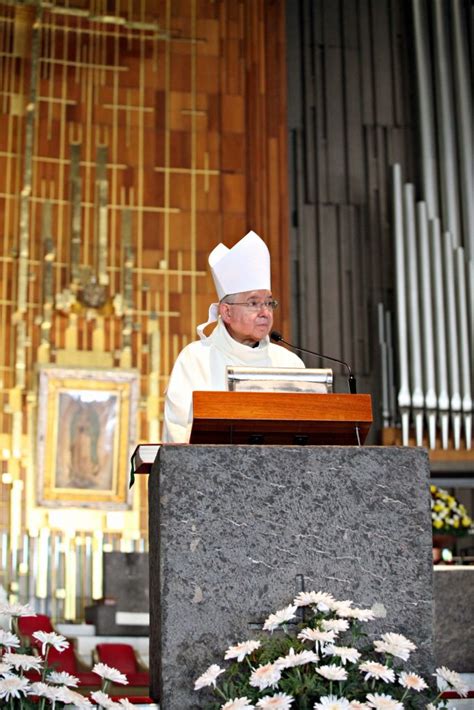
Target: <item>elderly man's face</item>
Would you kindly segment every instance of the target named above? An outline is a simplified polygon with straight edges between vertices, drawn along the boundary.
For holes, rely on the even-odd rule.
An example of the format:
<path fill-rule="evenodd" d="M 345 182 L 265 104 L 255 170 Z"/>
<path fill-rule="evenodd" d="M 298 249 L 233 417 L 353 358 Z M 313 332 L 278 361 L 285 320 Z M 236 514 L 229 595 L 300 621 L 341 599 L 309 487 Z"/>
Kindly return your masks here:
<path fill-rule="evenodd" d="M 251 346 L 269 334 L 273 324 L 273 310 L 264 306 L 264 302 L 272 298 L 271 290 L 254 290 L 231 295 L 227 298 L 228 302 L 220 302 L 219 312 L 226 327 L 231 336 L 237 341 Z M 262 304 L 260 308 L 254 309 L 242 304 L 250 303 L 255 302 Z"/>

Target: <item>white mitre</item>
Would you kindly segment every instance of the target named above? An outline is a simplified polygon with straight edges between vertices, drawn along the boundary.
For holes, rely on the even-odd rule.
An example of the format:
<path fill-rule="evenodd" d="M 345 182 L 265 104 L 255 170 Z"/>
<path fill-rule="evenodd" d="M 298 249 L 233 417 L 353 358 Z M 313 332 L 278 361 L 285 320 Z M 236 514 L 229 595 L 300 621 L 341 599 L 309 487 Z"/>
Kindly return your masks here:
<path fill-rule="evenodd" d="M 216 289 L 219 301 L 226 295 L 256 290 L 271 290 L 271 276 L 270 255 L 267 245 L 255 232 L 251 231 L 230 249 L 221 243 L 216 246 L 211 253 L 208 260 Z M 200 338 L 205 338 L 204 329 L 211 323 L 218 320 L 218 302 L 210 305 L 207 322 L 198 326 L 197 331 Z"/>

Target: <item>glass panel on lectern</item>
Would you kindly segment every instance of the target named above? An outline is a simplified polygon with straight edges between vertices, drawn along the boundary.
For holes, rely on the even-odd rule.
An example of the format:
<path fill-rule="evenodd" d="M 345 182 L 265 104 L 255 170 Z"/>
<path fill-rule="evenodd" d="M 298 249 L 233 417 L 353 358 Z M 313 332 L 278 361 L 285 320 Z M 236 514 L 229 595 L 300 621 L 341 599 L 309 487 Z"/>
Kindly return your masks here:
<path fill-rule="evenodd" d="M 333 369 L 287 368 L 257 368 L 242 366 L 227 366 L 227 387 L 229 391 L 291 392 L 316 393 L 333 393 Z"/>

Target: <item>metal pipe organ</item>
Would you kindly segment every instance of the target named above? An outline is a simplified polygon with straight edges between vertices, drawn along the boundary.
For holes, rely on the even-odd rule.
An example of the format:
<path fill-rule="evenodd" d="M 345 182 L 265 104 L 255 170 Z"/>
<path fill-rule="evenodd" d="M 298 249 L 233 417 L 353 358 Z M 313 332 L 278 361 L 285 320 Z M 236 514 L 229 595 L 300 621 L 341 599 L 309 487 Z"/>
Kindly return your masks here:
<path fill-rule="evenodd" d="M 402 185 L 402 167 L 395 163 L 392 172 L 393 230 L 395 262 L 398 380 L 398 405 L 403 445 L 410 443 L 410 427 L 414 424 L 414 441 L 419 447 L 427 441 L 430 449 L 472 449 L 472 385 L 474 354 L 473 340 L 474 320 L 473 292 L 472 155 L 472 138 L 467 126 L 472 126 L 472 106 L 468 79 L 468 56 L 459 0 L 449 2 L 450 10 L 441 2 L 431 2 L 433 36 L 429 38 L 429 21 L 422 0 L 412 0 L 420 136 L 422 197 L 415 202 L 415 187 L 410 184 Z M 382 358 L 384 426 L 391 426 L 398 418 L 395 408 L 387 409 L 388 393 L 394 382 L 387 379 L 389 349 L 386 342 L 384 320 L 379 312 L 379 339 Z M 434 71 L 430 67 L 429 49 L 430 39 L 433 45 Z M 384 307 L 380 311 L 387 316 Z"/>

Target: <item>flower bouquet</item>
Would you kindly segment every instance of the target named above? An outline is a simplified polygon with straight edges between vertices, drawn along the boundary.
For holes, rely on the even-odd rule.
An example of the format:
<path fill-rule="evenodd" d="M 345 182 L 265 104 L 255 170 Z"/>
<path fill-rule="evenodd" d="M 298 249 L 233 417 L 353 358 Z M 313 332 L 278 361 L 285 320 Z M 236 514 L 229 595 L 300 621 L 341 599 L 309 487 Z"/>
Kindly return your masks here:
<path fill-rule="evenodd" d="M 226 669 L 216 664 L 211 665 L 195 682 L 195 690 L 207 688 L 216 699 L 201 706 L 212 710 L 249 710 L 253 708 L 280 710 L 396 710 L 423 708 L 430 710 L 444 705 L 441 695 L 444 689 L 452 688 L 461 696 L 467 695 L 467 688 L 458 674 L 443 667 L 436 670 L 438 690 L 431 688 L 419 674 L 403 667 L 417 646 L 400 633 L 386 633 L 370 644 L 363 625 L 376 617 L 371 609 L 356 608 L 350 600 L 338 601 L 329 593 L 312 591 L 300 593 L 289 606 L 270 615 L 264 623 L 263 630 L 270 633 L 259 639 L 244 641 L 228 648 L 223 658 L 231 663 Z"/>
<path fill-rule="evenodd" d="M 431 496 L 431 512 L 433 533 L 438 534 L 449 534 L 459 536 L 466 535 L 469 531 L 472 521 L 468 515 L 465 506 L 461 504 L 451 495 L 445 490 L 433 485 L 430 486 Z"/>
<path fill-rule="evenodd" d="M 0 630 L 0 708 L 28 710 L 35 708 L 42 710 L 50 707 L 54 710 L 68 706 L 91 709 L 95 706 L 117 710 L 131 710 L 134 706 L 125 698 L 115 703 L 106 692 L 111 683 L 128 684 L 126 676 L 117 670 L 102 663 L 96 663 L 92 671 L 102 678 L 101 689 L 91 693 L 89 699 L 76 690 L 80 680 L 72 674 L 57 671 L 48 665 L 49 650 L 53 647 L 61 653 L 70 645 L 63 635 L 54 632 L 36 631 L 32 636 L 41 649 L 41 655 L 35 655 L 31 647 L 23 646 L 18 631 L 18 616 L 36 616 L 30 605 L 12 604 L 0 605 L 0 616 L 10 617 L 10 631 Z M 31 681 L 25 674 L 38 674 L 38 680 Z"/>

